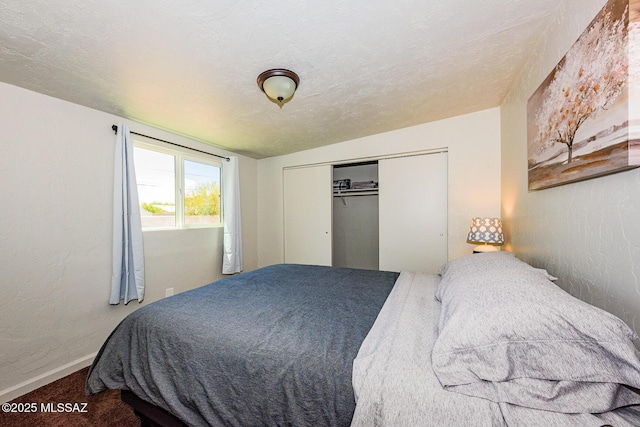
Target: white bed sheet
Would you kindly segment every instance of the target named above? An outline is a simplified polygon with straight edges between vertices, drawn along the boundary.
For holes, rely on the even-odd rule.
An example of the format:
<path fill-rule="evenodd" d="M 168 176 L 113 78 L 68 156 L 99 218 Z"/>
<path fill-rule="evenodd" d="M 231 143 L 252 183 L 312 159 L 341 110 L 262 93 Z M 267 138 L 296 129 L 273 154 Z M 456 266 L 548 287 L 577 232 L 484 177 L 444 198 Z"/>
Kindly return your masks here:
<path fill-rule="evenodd" d="M 402 272 L 368 335 L 365 339 L 354 362 L 353 383 L 356 400 L 356 408 L 351 427 L 394 426 L 436 426 L 497 427 L 506 425 L 499 406 L 489 401 L 446 391 L 441 386 L 431 368 L 431 349 L 436 336 L 440 307 L 434 296 L 441 276 L 416 273 Z"/>
<path fill-rule="evenodd" d="M 431 351 L 438 332 L 437 328 L 441 304 L 435 300 L 434 295 L 441 276 L 416 273 L 402 272 L 369 333 L 361 346 L 353 366 L 353 386 L 356 399 L 356 407 L 351 427 L 370 427 L 379 426 L 396 427 L 403 426 L 498 427 L 502 426 L 517 427 L 600 427 L 604 425 L 619 427 L 640 427 L 640 407 L 628 407 L 602 414 L 564 414 L 533 409 L 507 404 L 498 404 L 488 400 L 444 390 L 433 372 L 431 362 Z"/>

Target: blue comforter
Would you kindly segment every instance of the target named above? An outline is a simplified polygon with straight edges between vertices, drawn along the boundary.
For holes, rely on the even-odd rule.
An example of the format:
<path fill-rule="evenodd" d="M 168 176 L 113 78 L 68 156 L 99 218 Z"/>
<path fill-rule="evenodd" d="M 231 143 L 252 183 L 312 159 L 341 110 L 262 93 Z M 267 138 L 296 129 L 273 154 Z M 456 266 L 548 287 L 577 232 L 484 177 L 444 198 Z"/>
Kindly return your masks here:
<path fill-rule="evenodd" d="M 90 369 L 86 384 L 86 393 L 95 393 L 108 389 L 129 389 L 143 399 L 169 411 L 189 425 L 238 426 L 349 426 L 355 407 L 352 383 L 352 365 L 360 346 L 374 322 L 397 278 L 398 273 L 315 266 L 275 265 L 228 278 L 142 307 L 123 320 L 106 341 Z"/>

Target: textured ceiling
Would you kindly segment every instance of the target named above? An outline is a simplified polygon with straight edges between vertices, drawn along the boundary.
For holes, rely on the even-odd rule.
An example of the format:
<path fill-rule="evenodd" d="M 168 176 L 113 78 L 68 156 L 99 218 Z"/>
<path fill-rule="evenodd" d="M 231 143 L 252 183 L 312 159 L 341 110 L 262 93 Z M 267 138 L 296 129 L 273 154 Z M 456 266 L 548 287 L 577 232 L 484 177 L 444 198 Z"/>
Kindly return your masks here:
<path fill-rule="evenodd" d="M 254 158 L 280 155 L 498 106 L 527 58 L 528 53 L 558 6 L 560 0 L 396 0 L 254 1 L 222 0 L 33 0 L 17 1 L 0 0 L 0 80 L 5 82 L 181 134 Z M 256 84 L 257 75 L 268 68 L 288 68 L 300 75 L 301 83 L 294 97 L 281 109 L 265 97 Z"/>

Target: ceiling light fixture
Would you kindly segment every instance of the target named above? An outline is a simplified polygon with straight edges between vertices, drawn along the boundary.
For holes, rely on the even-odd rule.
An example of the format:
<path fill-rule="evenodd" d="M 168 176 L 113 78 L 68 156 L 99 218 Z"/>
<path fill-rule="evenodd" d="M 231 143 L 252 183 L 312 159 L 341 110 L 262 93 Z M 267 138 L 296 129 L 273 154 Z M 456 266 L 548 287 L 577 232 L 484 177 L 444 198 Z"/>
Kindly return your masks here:
<path fill-rule="evenodd" d="M 277 103 L 280 107 L 292 97 L 299 84 L 300 79 L 297 74 L 292 71 L 284 69 L 270 69 L 260 74 L 257 79 L 257 83 L 261 90 L 266 94 L 268 98 Z"/>

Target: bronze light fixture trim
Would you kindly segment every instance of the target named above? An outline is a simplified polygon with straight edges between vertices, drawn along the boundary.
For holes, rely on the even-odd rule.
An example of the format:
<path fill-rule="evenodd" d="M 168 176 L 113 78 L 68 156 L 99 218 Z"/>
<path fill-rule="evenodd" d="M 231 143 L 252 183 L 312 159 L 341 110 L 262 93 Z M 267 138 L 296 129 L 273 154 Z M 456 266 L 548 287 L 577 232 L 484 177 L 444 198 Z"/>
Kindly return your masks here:
<path fill-rule="evenodd" d="M 298 86 L 300 81 L 299 77 L 295 72 L 285 69 L 270 69 L 260 74 L 257 79 L 257 83 L 260 88 L 267 96 L 271 100 L 276 103 L 282 108 L 282 105 L 291 99 Z"/>

